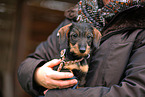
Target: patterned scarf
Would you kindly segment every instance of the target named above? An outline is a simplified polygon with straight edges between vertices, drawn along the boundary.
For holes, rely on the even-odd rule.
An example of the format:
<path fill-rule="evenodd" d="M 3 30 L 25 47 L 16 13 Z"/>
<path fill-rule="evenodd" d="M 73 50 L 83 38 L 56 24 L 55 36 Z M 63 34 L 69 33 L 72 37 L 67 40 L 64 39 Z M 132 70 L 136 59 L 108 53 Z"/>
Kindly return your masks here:
<path fill-rule="evenodd" d="M 80 22 L 85 22 L 92 23 L 100 32 L 107 23 L 107 20 L 111 19 L 114 16 L 118 13 L 123 11 L 133 6 L 136 6 L 145 4 L 145 0 L 111 0 L 108 4 L 101 8 L 98 6 L 100 2 L 99 0 L 99 2 L 96 0 L 80 0 L 79 4 L 78 2 L 78 8 L 79 6 L 78 10 L 77 21 Z"/>

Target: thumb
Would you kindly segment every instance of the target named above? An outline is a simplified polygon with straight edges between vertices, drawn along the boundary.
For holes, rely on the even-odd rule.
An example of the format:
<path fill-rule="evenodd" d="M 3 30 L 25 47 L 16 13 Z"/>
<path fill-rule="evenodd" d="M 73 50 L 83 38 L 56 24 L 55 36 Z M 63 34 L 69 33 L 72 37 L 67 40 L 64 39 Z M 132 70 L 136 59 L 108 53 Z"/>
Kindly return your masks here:
<path fill-rule="evenodd" d="M 55 66 L 59 65 L 61 61 L 61 59 L 54 59 L 44 64 L 44 66 L 52 68 Z"/>

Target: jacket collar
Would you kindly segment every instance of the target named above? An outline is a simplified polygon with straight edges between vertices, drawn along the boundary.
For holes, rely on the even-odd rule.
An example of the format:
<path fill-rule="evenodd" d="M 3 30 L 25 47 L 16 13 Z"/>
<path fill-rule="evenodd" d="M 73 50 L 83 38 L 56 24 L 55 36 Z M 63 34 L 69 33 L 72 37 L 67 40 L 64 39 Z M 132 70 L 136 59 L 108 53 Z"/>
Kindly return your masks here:
<path fill-rule="evenodd" d="M 110 33 L 116 33 L 116 32 L 121 30 L 124 29 L 134 29 L 141 28 L 145 28 L 145 7 L 139 6 L 135 6 L 131 8 L 117 14 L 114 17 L 104 28 L 102 32 L 103 36 L 104 36 Z"/>

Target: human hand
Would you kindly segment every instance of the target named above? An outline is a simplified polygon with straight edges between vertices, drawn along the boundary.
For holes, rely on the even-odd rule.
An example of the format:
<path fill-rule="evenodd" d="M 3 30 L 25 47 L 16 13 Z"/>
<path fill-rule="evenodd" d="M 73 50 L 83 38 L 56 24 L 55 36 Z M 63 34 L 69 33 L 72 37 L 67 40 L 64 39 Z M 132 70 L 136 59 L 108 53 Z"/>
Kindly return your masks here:
<path fill-rule="evenodd" d="M 54 59 L 46 63 L 42 66 L 36 69 L 34 76 L 35 81 L 40 85 L 48 89 L 63 88 L 67 88 L 75 85 L 76 83 L 77 85 L 77 80 L 75 79 L 67 80 L 63 80 L 61 79 L 72 78 L 74 75 L 72 73 L 66 72 L 62 72 L 54 71 L 52 68 L 57 65 L 60 64 L 61 60 L 57 59 Z"/>

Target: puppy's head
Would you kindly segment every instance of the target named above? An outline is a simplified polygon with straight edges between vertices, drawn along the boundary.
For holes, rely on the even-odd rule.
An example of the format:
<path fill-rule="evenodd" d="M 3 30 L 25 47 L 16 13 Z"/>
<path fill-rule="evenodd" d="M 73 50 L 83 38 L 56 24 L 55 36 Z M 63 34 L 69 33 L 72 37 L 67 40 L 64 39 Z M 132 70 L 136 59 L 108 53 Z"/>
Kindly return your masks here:
<path fill-rule="evenodd" d="M 78 56 L 85 56 L 89 54 L 92 46 L 98 47 L 97 46 L 99 45 L 99 41 L 101 37 L 101 33 L 94 27 L 93 28 L 90 24 L 86 23 L 73 23 L 69 24 L 63 27 L 59 30 L 60 38 L 60 43 L 61 47 L 63 45 L 64 47 L 64 44 L 66 48 L 70 48 L 70 52 L 71 52 Z M 66 47 L 67 46 L 69 47 Z"/>

